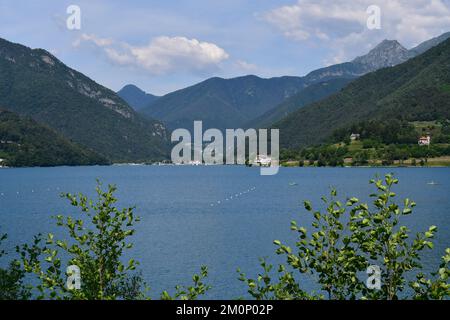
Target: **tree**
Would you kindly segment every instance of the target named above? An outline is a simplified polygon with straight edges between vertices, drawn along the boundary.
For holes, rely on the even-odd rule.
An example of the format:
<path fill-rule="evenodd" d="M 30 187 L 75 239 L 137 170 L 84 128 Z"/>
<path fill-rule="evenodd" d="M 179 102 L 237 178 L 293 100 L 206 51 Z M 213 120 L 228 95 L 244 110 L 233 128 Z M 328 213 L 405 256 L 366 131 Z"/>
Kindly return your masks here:
<path fill-rule="evenodd" d="M 81 299 L 96 300 L 125 299 L 146 299 L 146 286 L 140 274 L 135 272 L 138 262 L 131 258 L 126 264 L 123 260 L 123 253 L 134 245 L 128 240 L 135 232 L 134 226 L 140 219 L 134 215 L 134 208 L 117 209 L 114 204 L 118 201 L 114 196 L 116 186 L 110 185 L 105 192 L 99 182 L 96 189 L 98 200 L 94 202 L 82 194 L 77 195 L 67 194 L 63 195 L 73 207 L 79 209 L 82 217 L 88 218 L 87 224 L 82 218 L 64 217 L 60 215 L 56 217 L 57 225 L 65 229 L 68 233 L 70 240 L 57 240 L 53 234 L 48 234 L 45 245 L 42 245 L 43 239 L 39 235 L 31 246 L 26 245 L 19 249 L 23 268 L 26 272 L 35 274 L 40 282 L 36 287 L 39 293 L 38 299 Z M 201 280 L 207 276 L 207 270 L 205 266 L 202 270 L 201 276 L 194 276 L 194 285 L 188 288 L 188 294 L 179 293 L 175 298 L 183 298 L 194 299 L 203 294 L 209 289 Z M 67 284 L 67 277 L 76 275 L 71 271 L 67 272 L 62 263 L 62 256 L 68 257 L 68 266 L 76 266 L 80 272 L 81 287 L 77 289 L 68 289 Z"/>
<path fill-rule="evenodd" d="M 433 249 L 433 244 L 431 240 L 437 231 L 437 226 L 432 226 L 425 232 L 417 233 L 412 241 L 408 228 L 400 225 L 400 217 L 412 214 L 415 203 L 409 199 L 405 199 L 402 207 L 393 201 L 396 195 L 392 190 L 393 186 L 399 183 L 392 175 L 386 175 L 384 181 L 380 179 L 370 181 L 376 187 L 378 193 L 373 195 L 373 209 L 369 209 L 365 204 L 358 203 L 351 212 L 351 218 L 350 227 L 352 231 L 352 242 L 359 246 L 368 263 L 381 266 L 382 272 L 382 287 L 380 291 L 370 290 L 363 290 L 364 296 L 371 299 L 398 299 L 400 292 L 404 291 L 406 286 L 406 274 L 412 271 L 422 270 L 422 266 L 420 262 L 421 252 L 425 249 Z"/>
<path fill-rule="evenodd" d="M 330 198 L 321 198 L 326 205 L 326 212 L 314 211 L 310 201 L 305 201 L 304 206 L 307 212 L 313 215 L 312 234 L 303 227 L 299 227 L 294 220 L 291 224 L 291 229 L 299 235 L 295 245 L 296 251 L 277 240 L 273 242 L 277 247 L 276 253 L 286 257 L 286 264 L 279 265 L 277 279 L 270 273 L 273 267 L 264 260 L 262 264 L 264 271 L 255 280 L 247 278 L 242 272 L 239 279 L 247 284 L 249 293 L 257 299 L 315 299 L 319 298 L 338 299 L 375 299 L 424 298 L 440 299 L 449 298 L 450 288 L 448 284 L 450 249 L 448 249 L 443 264 L 434 275 L 437 279 L 427 280 L 421 272 L 420 256 L 423 250 L 433 248 L 432 239 L 437 231 L 436 226 L 431 226 L 426 232 L 418 233 L 411 239 L 411 232 L 404 226 L 399 225 L 401 217 L 412 213 L 415 203 L 406 198 L 401 207 L 393 201 L 396 195 L 391 189 L 399 182 L 391 175 L 386 175 L 384 180 L 379 179 L 370 181 L 376 187 L 377 193 L 371 195 L 373 202 L 372 207 L 356 198 L 351 198 L 344 202 L 337 200 L 337 192 L 332 189 Z M 369 289 L 361 275 L 367 271 L 369 266 L 377 265 L 381 272 L 380 278 L 381 284 L 379 290 Z M 295 272 L 313 277 L 317 280 L 320 290 L 319 294 L 305 292 L 295 277 Z M 407 284 L 406 273 L 415 273 L 418 281 Z M 416 294 L 407 297 L 404 292 L 408 285 Z"/>
<path fill-rule="evenodd" d="M 368 164 L 369 156 L 368 152 L 365 150 L 357 153 L 356 154 L 353 160 L 352 164 L 356 166 L 361 165 L 366 165 Z"/>

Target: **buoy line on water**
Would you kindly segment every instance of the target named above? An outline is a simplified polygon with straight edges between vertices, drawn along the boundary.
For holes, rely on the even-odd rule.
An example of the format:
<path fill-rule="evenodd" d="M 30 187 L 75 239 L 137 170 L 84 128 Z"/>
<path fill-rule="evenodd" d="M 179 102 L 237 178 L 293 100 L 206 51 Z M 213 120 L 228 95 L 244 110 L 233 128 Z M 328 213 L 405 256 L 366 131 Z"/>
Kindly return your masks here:
<path fill-rule="evenodd" d="M 49 192 L 54 191 L 58 191 L 59 192 L 61 190 L 60 187 L 55 187 L 53 191 L 53 188 L 42 188 L 41 190 Z M 16 195 L 23 195 L 29 193 L 27 192 L 22 190 L 23 191 L 18 191 L 12 192 L 9 194 Z M 1 192 L 0 195 L 0 197 L 6 197 L 8 194 L 8 192 Z M 36 193 L 40 190 L 36 191 L 35 189 L 32 189 L 28 192 L 33 193 Z"/>
<path fill-rule="evenodd" d="M 244 191 L 236 193 L 227 197 L 223 200 L 219 200 L 210 204 L 211 207 L 218 206 L 224 203 L 231 201 L 256 190 L 256 187 L 254 186 Z"/>

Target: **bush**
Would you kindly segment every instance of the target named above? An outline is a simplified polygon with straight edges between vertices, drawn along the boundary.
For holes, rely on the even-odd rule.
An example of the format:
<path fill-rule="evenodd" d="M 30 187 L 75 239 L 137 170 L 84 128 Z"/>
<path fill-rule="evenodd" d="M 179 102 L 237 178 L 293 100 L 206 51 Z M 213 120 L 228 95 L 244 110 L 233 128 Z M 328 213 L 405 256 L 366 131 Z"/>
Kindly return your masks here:
<path fill-rule="evenodd" d="M 426 279 L 421 270 L 420 260 L 422 251 L 433 248 L 432 240 L 438 228 L 432 225 L 426 232 L 418 233 L 412 237 L 411 232 L 404 226 L 399 225 L 401 217 L 412 214 L 415 203 L 406 198 L 401 206 L 392 201 L 396 196 L 392 189 L 399 181 L 391 175 L 387 175 L 384 180 L 372 180 L 378 193 L 371 195 L 374 204 L 370 207 L 356 198 L 351 198 L 344 202 L 337 201 L 337 191 L 332 190 L 330 198 L 322 198 L 327 207 L 325 212 L 315 211 L 309 201 L 304 202 L 304 207 L 314 218 L 312 233 L 292 222 L 291 229 L 298 234 L 295 250 L 277 240 L 273 242 L 277 247 L 276 254 L 286 256 L 286 264 L 279 265 L 276 279 L 273 278 L 273 266 L 262 260 L 263 273 L 255 279 L 248 278 L 242 272 L 239 279 L 248 285 L 248 291 L 253 298 L 260 299 L 382 299 L 390 300 L 403 298 L 414 299 L 444 299 L 449 297 L 450 289 L 448 282 L 449 270 L 450 248 L 443 258 L 443 263 L 433 275 L 433 279 Z M 381 272 L 380 278 L 381 284 L 379 290 L 369 289 L 361 275 L 367 271 L 369 266 L 377 265 Z M 320 293 L 306 292 L 296 280 L 296 272 L 313 277 L 320 288 Z M 407 283 L 406 273 L 416 273 L 416 281 Z M 413 292 L 410 296 L 404 291 L 409 287 Z"/>
<path fill-rule="evenodd" d="M 97 201 L 91 200 L 82 194 L 77 195 L 67 194 L 63 195 L 73 207 L 79 210 L 80 218 L 56 216 L 57 225 L 67 231 L 70 240 L 57 240 L 53 234 L 48 234 L 46 239 L 39 235 L 35 237 L 31 245 L 24 245 L 16 249 L 21 258 L 12 262 L 16 269 L 11 269 L 10 273 L 0 272 L 2 285 L 6 280 L 11 279 L 6 285 L 11 294 L 0 298 L 31 298 L 30 290 L 21 295 L 22 281 L 25 274 L 36 275 L 37 283 L 34 288 L 37 292 L 37 299 L 44 299 L 111 300 L 116 299 L 128 300 L 141 299 L 148 299 L 146 293 L 148 289 L 140 273 L 135 271 L 139 263 L 134 258 L 125 263 L 123 259 L 124 251 L 131 249 L 134 244 L 128 240 L 135 232 L 134 226 L 140 219 L 134 215 L 135 208 L 118 209 L 115 205 L 117 201 L 114 195 L 117 187 L 110 185 L 105 192 L 99 182 L 97 189 Z M 193 285 L 187 288 L 178 286 L 176 293 L 172 299 L 195 299 L 206 292 L 210 288 L 202 282 L 207 276 L 208 272 L 206 267 L 202 267 L 201 275 L 193 275 Z M 68 257 L 68 266 L 74 266 L 81 273 L 77 275 L 76 270 L 63 268 L 62 257 Z M 167 299 L 171 296 L 165 291 L 161 296 Z M 13 272 L 12 276 L 6 276 L 17 269 L 17 276 Z M 81 286 L 76 286 L 77 281 Z"/>
<path fill-rule="evenodd" d="M 30 289 L 25 286 L 23 281 L 24 281 L 25 272 L 20 268 L 20 263 L 16 260 L 11 261 L 7 268 L 0 268 L 0 300 L 25 300 L 31 297 Z M 0 244 L 7 239 L 7 235 L 0 235 Z M 0 250 L 0 258 L 6 255 L 6 253 L 4 250 Z"/>

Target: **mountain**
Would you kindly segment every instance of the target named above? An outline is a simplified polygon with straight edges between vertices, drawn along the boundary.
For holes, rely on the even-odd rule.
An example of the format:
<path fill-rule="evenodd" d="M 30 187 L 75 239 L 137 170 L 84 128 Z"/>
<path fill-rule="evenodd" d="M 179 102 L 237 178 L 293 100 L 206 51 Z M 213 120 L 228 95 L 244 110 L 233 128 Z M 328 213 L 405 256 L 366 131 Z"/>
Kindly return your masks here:
<path fill-rule="evenodd" d="M 294 148 L 325 142 L 335 130 L 340 129 L 361 121 L 396 119 L 407 121 L 428 121 L 442 119 L 450 119 L 450 39 L 424 53 L 404 63 L 391 68 L 385 68 L 366 75 L 352 82 L 340 92 L 326 99 L 299 109 L 274 125 L 275 128 L 280 128 L 281 147 Z"/>
<path fill-rule="evenodd" d="M 363 56 L 355 58 L 351 63 L 357 64 L 363 66 L 366 72 L 371 72 L 383 68 L 387 67 L 391 67 L 402 63 L 406 61 L 412 57 L 411 53 L 396 40 L 384 40 L 373 49 L 367 54 Z"/>
<path fill-rule="evenodd" d="M 194 120 L 203 120 L 205 127 L 212 127 L 221 129 L 254 126 L 264 126 L 273 121 L 278 121 L 287 113 L 294 111 L 308 103 L 317 101 L 337 92 L 348 82 L 366 74 L 386 67 L 390 67 L 400 64 L 417 55 L 417 53 L 406 49 L 396 40 L 384 40 L 367 54 L 348 62 L 330 66 L 316 70 L 303 77 L 287 77 L 264 79 L 254 76 L 247 76 L 229 79 L 212 78 L 190 87 L 171 93 L 144 107 L 141 112 L 146 115 L 162 121 L 170 128 L 191 128 Z M 423 44 L 423 47 L 438 43 L 441 37 L 429 44 Z M 308 86 L 312 86 L 309 90 L 305 91 Z"/>
<path fill-rule="evenodd" d="M 404 47 L 396 40 L 384 40 L 374 48 L 367 54 L 356 58 L 352 61 L 334 65 L 316 70 L 305 76 L 305 83 L 308 84 L 338 78 L 355 78 L 382 68 L 391 67 L 405 62 L 410 59 L 419 55 L 450 38 L 450 32 L 448 32 L 422 43 L 416 47 L 409 50 Z"/>
<path fill-rule="evenodd" d="M 450 37 L 450 32 L 425 42 L 410 50 L 408 50 L 395 40 L 384 40 L 374 48 L 366 55 L 358 57 L 351 62 L 331 66 L 314 71 L 307 75 L 304 79 L 306 87 L 297 94 L 283 102 L 265 114 L 250 122 L 248 127 L 266 127 L 280 120 L 291 112 L 295 111 L 306 105 L 320 100 L 340 91 L 347 84 L 352 80 L 366 74 L 383 68 L 390 67 L 403 63 L 437 45 Z"/>
<path fill-rule="evenodd" d="M 112 91 L 98 84 L 84 75 L 68 67 L 47 51 L 40 49 L 32 49 L 0 39 L 0 104 L 21 115 L 29 116 L 38 122 L 46 124 L 70 139 L 80 144 L 88 147 L 116 162 L 135 161 L 164 158 L 166 154 L 166 133 L 165 128 L 160 122 L 145 118 L 136 113 L 130 106 Z"/>
<path fill-rule="evenodd" d="M 130 106 L 134 108 L 134 110 L 139 111 L 145 107 L 149 106 L 160 97 L 145 92 L 136 86 L 134 85 L 125 85 L 121 90 L 117 92 L 117 95 L 127 102 Z"/>
<path fill-rule="evenodd" d="M 23 166 L 48 166 L 71 165 L 85 165 L 108 164 L 107 159 L 92 151 L 68 140 L 53 130 L 37 123 L 33 120 L 29 118 L 25 118 L 11 112 L 0 109 L 0 158 L 4 160 L 8 166 L 20 167 Z"/>
<path fill-rule="evenodd" d="M 244 126 L 247 128 L 265 128 L 269 127 L 274 123 L 282 119 L 292 112 L 293 112 L 304 106 L 321 100 L 339 91 L 351 82 L 354 79 L 342 78 L 343 79 L 338 78 L 310 85 L 291 97 L 287 99 L 276 107 L 270 110 L 259 117 L 251 121 Z"/>
<path fill-rule="evenodd" d="M 285 77 L 265 79 L 254 76 L 246 76 L 232 79 L 212 78 L 190 87 L 171 93 L 160 98 L 149 107 L 145 108 L 142 112 L 149 116 L 162 121 L 171 129 L 180 128 L 191 129 L 194 120 L 203 120 L 204 128 L 236 128 L 261 115 L 282 101 L 298 92 L 303 86 L 303 80 L 298 77 Z"/>
<path fill-rule="evenodd" d="M 358 57 L 351 62 L 334 65 L 316 70 L 306 75 L 303 79 L 305 88 L 293 96 L 287 99 L 269 111 L 248 123 L 246 127 L 267 127 L 287 116 L 290 113 L 299 109 L 308 104 L 318 101 L 338 92 L 353 80 L 363 75 L 386 67 L 390 67 L 404 62 L 411 58 L 412 54 L 398 42 L 394 40 L 384 40 L 367 54 L 363 56 Z"/>
<path fill-rule="evenodd" d="M 369 52 L 365 55 L 358 57 L 352 61 L 334 65 L 319 69 L 311 72 L 304 77 L 306 83 L 309 84 L 326 81 L 333 79 L 349 78 L 353 79 L 385 67 L 390 67 L 406 61 L 412 57 L 408 50 L 395 40 L 384 40 Z"/>

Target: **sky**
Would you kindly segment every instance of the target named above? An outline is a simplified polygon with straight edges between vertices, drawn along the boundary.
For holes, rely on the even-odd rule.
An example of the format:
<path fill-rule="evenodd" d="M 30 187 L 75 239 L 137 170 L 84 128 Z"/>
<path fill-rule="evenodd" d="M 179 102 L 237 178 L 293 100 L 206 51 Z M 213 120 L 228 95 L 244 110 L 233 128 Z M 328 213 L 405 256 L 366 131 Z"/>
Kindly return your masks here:
<path fill-rule="evenodd" d="M 29 47 L 46 49 L 69 66 L 85 74 L 97 82 L 115 91 L 127 84 L 134 84 L 149 93 L 161 95 L 186 87 L 215 76 L 228 78 L 252 74 L 267 78 L 286 75 L 301 76 L 321 67 L 351 60 L 358 56 L 366 53 L 384 39 L 397 40 L 408 48 L 450 30 L 450 0 L 221 0 L 175 0 L 171 1 L 137 0 L 38 0 L 0 0 L 0 37 Z M 366 11 L 374 6 L 379 8 L 380 25 L 376 28 L 368 27 L 368 18 L 373 24 L 374 11 Z M 68 18 L 69 22 L 80 21 L 79 28 L 67 27 Z M 71 6 L 79 8 L 79 16 L 72 10 Z"/>

